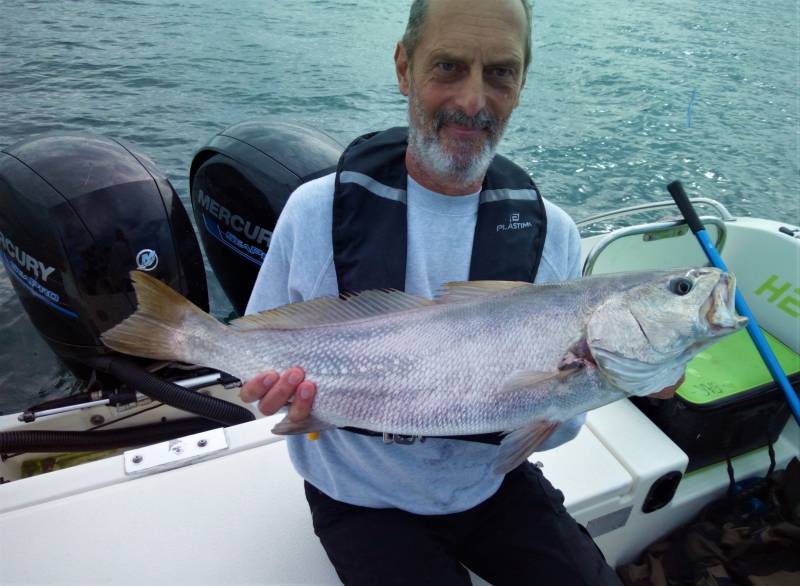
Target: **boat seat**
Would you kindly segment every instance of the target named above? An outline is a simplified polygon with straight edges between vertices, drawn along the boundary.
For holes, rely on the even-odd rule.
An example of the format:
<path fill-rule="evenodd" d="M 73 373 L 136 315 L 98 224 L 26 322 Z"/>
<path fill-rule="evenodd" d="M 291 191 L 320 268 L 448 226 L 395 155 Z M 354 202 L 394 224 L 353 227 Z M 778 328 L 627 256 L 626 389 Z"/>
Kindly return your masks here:
<path fill-rule="evenodd" d="M 748 333 L 742 330 L 720 340 L 697 355 L 687 364 L 685 380 L 671 401 L 663 401 L 635 396 L 632 401 L 678 446 L 689 456 L 688 472 L 725 461 L 726 457 L 734 457 L 776 442 L 790 415 L 788 407 L 781 392 L 761 359 Z M 761 331 L 791 383 L 796 387 L 800 384 L 800 355 L 767 332 Z"/>
<path fill-rule="evenodd" d="M 583 275 L 599 274 L 629 271 L 666 269 L 709 265 L 701 247 L 683 220 L 670 220 L 659 222 L 638 224 L 617 229 L 604 236 L 590 239 L 593 244 L 586 255 L 583 267 Z M 726 225 L 719 217 L 705 216 L 701 218 L 712 241 L 720 253 L 723 249 L 726 237 Z"/>

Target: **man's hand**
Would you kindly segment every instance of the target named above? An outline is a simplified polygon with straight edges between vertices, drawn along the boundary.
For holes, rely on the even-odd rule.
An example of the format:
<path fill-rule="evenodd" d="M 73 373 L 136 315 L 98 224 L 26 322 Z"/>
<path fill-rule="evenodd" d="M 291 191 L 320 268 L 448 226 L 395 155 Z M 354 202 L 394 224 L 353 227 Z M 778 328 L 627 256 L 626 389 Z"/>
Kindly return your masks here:
<path fill-rule="evenodd" d="M 289 404 L 288 418 L 295 423 L 309 416 L 316 391 L 315 383 L 304 380 L 304 371 L 298 367 L 291 367 L 279 375 L 276 371 L 270 371 L 257 375 L 243 385 L 240 391 L 240 397 L 243 402 L 250 403 L 258 401 L 258 410 L 265 415 L 272 415 L 285 405 Z"/>
<path fill-rule="evenodd" d="M 675 395 L 676 391 L 681 385 L 684 381 L 686 375 L 682 375 L 678 381 L 673 385 L 666 387 L 660 391 L 650 395 L 648 395 L 648 398 L 661 399 L 671 399 Z"/>

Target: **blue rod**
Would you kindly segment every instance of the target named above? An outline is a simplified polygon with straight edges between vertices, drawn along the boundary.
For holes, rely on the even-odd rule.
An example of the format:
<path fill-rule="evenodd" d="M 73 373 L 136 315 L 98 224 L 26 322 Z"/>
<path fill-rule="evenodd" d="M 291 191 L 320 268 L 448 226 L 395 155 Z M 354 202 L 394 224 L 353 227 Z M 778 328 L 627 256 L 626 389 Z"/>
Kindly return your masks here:
<path fill-rule="evenodd" d="M 763 335 L 754 316 L 737 287 L 735 293 L 735 306 L 738 313 L 743 316 L 748 318 L 747 330 L 772 377 L 781 388 L 797 423 L 800 424 L 800 401 L 767 341 Z M 726 265 L 710 239 L 679 181 L 673 181 L 667 188 L 678 206 L 709 260 L 714 266 L 726 272 L 730 271 Z"/>

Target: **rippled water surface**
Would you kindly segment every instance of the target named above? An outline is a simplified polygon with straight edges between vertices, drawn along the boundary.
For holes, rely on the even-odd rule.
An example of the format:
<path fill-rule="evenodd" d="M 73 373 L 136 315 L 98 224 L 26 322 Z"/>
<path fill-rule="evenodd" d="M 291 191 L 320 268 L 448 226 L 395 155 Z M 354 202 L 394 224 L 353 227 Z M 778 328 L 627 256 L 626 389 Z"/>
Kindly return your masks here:
<path fill-rule="evenodd" d="M 795 0 L 674 0 L 606 0 L 536 1 L 534 21 L 534 59 L 520 106 L 513 117 L 501 150 L 531 172 L 544 194 L 578 218 L 613 207 L 666 198 L 665 184 L 680 178 L 692 195 L 717 198 L 737 215 L 755 215 L 800 224 L 799 131 L 800 35 L 798 4 Z M 278 116 L 316 126 L 344 143 L 364 132 L 405 123 L 405 100 L 397 91 L 392 59 L 394 43 L 402 33 L 410 2 L 403 0 L 309 0 L 165 1 L 87 0 L 0 1 L 0 149 L 44 131 L 91 131 L 129 141 L 156 161 L 189 206 L 187 171 L 193 152 L 228 125 L 255 117 Z M 4 271 L 0 267 L 0 411 L 11 412 L 66 391 L 71 382 L 29 324 Z M 212 307 L 221 315 L 227 306 L 211 277 Z"/>

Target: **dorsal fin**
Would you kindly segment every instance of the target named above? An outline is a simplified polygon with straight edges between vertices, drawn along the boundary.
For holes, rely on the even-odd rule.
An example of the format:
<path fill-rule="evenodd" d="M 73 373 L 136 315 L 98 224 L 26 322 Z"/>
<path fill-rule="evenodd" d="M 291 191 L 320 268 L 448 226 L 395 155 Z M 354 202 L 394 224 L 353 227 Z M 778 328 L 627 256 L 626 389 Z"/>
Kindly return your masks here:
<path fill-rule="evenodd" d="M 411 310 L 433 305 L 433 301 L 394 290 L 371 290 L 347 296 L 343 299 L 332 297 L 323 297 L 308 301 L 285 305 L 268 311 L 243 317 L 233 321 L 228 325 L 240 331 L 260 329 L 279 329 L 284 330 L 299 329 L 307 327 L 352 322 L 373 317 Z"/>
<path fill-rule="evenodd" d="M 533 287 L 534 285 L 528 282 L 520 281 L 503 281 L 486 280 L 482 281 L 457 281 L 444 284 L 438 291 L 435 300 L 436 303 L 441 304 L 456 303 L 494 295 L 503 292 L 525 287 Z"/>

